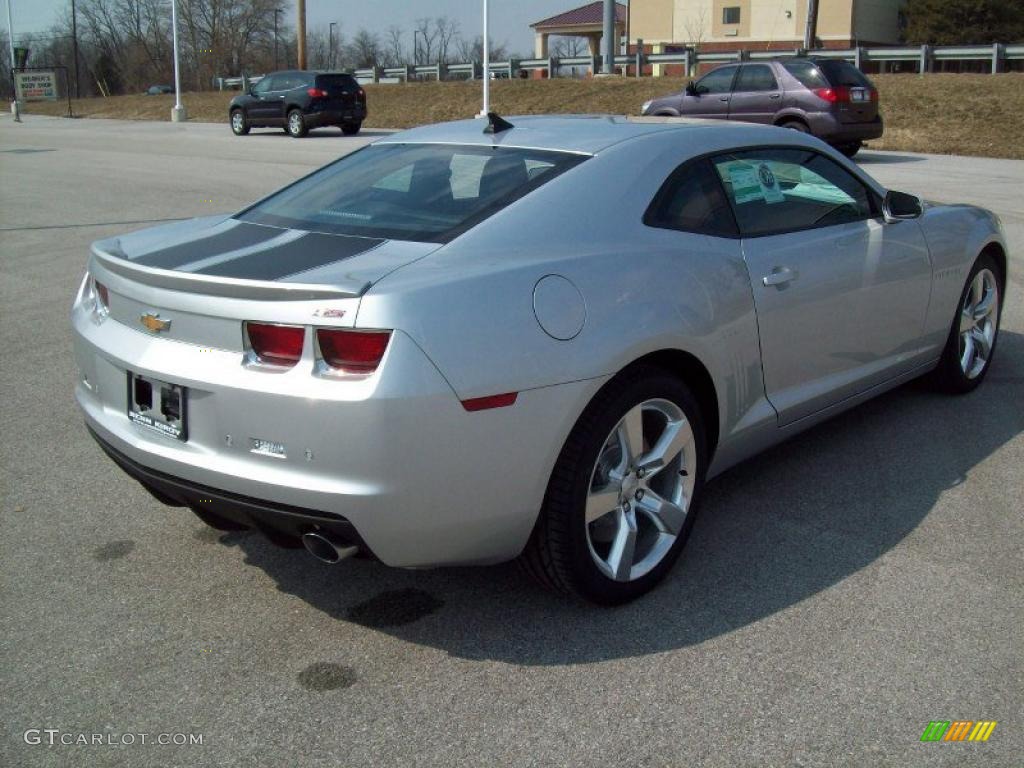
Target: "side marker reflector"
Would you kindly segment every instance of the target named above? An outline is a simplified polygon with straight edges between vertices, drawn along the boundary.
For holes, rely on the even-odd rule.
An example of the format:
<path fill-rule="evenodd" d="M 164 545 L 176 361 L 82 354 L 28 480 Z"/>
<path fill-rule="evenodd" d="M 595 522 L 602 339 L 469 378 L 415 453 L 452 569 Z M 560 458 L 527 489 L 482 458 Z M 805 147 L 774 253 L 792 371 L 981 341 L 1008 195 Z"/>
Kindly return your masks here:
<path fill-rule="evenodd" d="M 502 394 L 470 399 L 461 401 L 462 406 L 466 411 L 471 412 L 504 407 L 513 405 L 516 401 L 518 393 L 516 392 Z"/>

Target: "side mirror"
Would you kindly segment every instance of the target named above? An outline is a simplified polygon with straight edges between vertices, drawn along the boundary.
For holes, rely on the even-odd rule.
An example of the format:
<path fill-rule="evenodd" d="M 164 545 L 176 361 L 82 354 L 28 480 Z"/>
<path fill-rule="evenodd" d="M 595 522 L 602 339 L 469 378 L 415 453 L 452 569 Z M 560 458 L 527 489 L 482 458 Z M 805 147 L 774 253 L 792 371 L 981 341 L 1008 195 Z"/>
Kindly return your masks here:
<path fill-rule="evenodd" d="M 686 95 L 693 96 L 699 96 L 699 92 L 695 83 L 691 80 L 686 84 L 685 91 Z"/>
<path fill-rule="evenodd" d="M 920 199 L 913 195 L 896 191 L 888 191 L 883 202 L 883 212 L 887 222 L 919 218 L 923 212 L 923 205 Z"/>

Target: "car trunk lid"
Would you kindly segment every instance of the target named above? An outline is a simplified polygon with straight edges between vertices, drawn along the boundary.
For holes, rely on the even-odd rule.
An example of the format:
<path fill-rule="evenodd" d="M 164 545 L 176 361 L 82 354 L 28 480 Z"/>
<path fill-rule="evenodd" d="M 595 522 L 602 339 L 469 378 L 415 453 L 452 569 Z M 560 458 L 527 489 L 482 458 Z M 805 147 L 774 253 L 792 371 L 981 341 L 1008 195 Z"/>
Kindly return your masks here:
<path fill-rule="evenodd" d="M 437 244 L 327 234 L 259 225 L 221 216 L 188 221 L 97 242 L 93 246 L 88 273 L 109 291 L 109 317 L 125 325 L 163 338 L 222 349 L 242 350 L 242 322 L 251 321 L 304 325 L 353 326 L 361 297 L 376 281 L 438 248 Z M 167 319 L 170 325 L 155 331 L 149 325 L 159 326 Z"/>

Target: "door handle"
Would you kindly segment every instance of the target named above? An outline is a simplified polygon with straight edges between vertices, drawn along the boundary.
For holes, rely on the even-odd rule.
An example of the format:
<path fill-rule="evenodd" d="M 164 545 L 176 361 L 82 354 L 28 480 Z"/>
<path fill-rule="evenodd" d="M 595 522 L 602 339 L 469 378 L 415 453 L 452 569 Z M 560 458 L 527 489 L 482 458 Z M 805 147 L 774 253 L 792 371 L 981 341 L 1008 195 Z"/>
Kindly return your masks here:
<path fill-rule="evenodd" d="M 777 99 L 781 98 L 781 94 L 775 93 L 769 95 L 769 98 L 775 100 L 773 99 Z"/>
<path fill-rule="evenodd" d="M 724 97 L 720 97 L 720 101 L 727 102 L 730 100 L 730 97 L 726 96 L 722 96 Z"/>
<path fill-rule="evenodd" d="M 775 267 L 770 274 L 763 277 L 763 284 L 766 286 L 783 286 L 799 277 L 797 272 L 786 267 Z"/>

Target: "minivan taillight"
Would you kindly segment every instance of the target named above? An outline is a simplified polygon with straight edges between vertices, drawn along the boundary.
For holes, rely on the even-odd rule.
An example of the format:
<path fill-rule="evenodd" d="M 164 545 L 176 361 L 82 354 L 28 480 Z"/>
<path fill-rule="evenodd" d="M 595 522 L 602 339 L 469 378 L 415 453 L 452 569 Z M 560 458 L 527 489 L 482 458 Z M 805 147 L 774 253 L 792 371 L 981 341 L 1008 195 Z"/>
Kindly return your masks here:
<path fill-rule="evenodd" d="M 312 98 L 328 98 L 329 95 L 327 91 L 315 87 L 307 88 L 307 94 Z"/>
<path fill-rule="evenodd" d="M 359 88 L 357 92 L 357 97 L 359 102 L 365 105 L 366 99 L 366 94 L 364 89 Z"/>
<path fill-rule="evenodd" d="M 357 374 L 370 374 L 376 370 L 387 348 L 392 331 L 367 331 L 343 329 L 330 329 L 320 328 L 316 332 L 322 358 L 327 365 L 342 372 Z"/>
<path fill-rule="evenodd" d="M 301 326 L 246 322 L 245 329 L 250 348 L 260 362 L 292 368 L 301 358 L 305 328 Z"/>
<path fill-rule="evenodd" d="M 850 101 L 850 91 L 848 87 L 844 86 L 821 88 L 815 90 L 814 93 L 820 98 L 831 103 L 845 103 Z"/>

